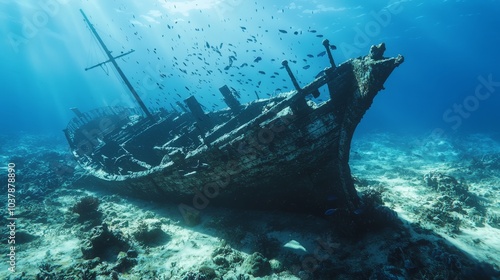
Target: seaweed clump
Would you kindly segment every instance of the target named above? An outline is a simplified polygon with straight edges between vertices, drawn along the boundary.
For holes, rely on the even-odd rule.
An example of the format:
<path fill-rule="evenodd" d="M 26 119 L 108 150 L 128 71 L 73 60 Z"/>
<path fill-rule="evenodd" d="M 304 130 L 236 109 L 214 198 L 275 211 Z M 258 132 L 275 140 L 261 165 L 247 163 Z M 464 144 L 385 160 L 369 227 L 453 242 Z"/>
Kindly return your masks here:
<path fill-rule="evenodd" d="M 57 274 L 54 268 L 50 263 L 46 262 L 41 262 L 38 267 L 39 271 L 35 278 L 36 280 L 51 279 L 56 279 Z"/>
<path fill-rule="evenodd" d="M 99 217 L 100 214 L 99 209 L 100 202 L 98 198 L 93 196 L 88 196 L 81 198 L 78 202 L 71 207 L 70 210 L 75 213 L 78 214 L 81 220 L 87 220 Z"/>
<path fill-rule="evenodd" d="M 349 214 L 350 223 L 346 223 L 351 225 L 349 235 L 355 237 L 359 237 L 367 233 L 371 233 L 375 231 L 382 230 L 389 227 L 393 227 L 397 228 L 401 223 L 398 218 L 397 213 L 393 210 L 385 206 L 382 200 L 382 194 L 381 190 L 372 189 L 368 189 L 361 195 L 361 205 Z"/>

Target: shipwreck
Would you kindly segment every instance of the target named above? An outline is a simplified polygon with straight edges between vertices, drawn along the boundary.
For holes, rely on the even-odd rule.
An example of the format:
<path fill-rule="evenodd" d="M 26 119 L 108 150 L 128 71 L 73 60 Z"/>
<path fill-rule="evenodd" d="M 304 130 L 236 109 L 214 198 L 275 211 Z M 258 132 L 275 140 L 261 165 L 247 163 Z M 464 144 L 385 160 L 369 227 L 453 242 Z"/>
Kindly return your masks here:
<path fill-rule="evenodd" d="M 106 107 L 83 113 L 73 107 L 76 116 L 69 122 L 64 132 L 75 159 L 87 173 L 74 184 L 101 188 L 146 199 L 177 202 L 182 212 L 199 210 L 209 205 L 263 209 L 274 209 L 320 213 L 332 207 L 355 211 L 360 203 L 349 168 L 350 145 L 356 127 L 393 70 L 403 62 L 403 56 L 384 58 L 385 47 L 383 43 L 370 48 L 368 55 L 352 59 L 338 65 L 334 61 L 328 40 L 323 41 L 330 64 L 320 76 L 304 86 L 300 86 L 286 60 L 282 63 L 290 78 L 295 90 L 245 104 L 240 103 L 234 90 L 227 86 L 221 86 L 220 91 L 228 108 L 206 113 L 193 95 L 185 100 L 184 111 L 162 109 L 152 113 L 141 99 L 90 22 L 82 11 L 85 20 L 109 58 L 105 63 L 112 63 L 138 103 L 139 108 Z M 314 102 L 322 86 L 328 90 L 329 99 L 322 102 Z"/>

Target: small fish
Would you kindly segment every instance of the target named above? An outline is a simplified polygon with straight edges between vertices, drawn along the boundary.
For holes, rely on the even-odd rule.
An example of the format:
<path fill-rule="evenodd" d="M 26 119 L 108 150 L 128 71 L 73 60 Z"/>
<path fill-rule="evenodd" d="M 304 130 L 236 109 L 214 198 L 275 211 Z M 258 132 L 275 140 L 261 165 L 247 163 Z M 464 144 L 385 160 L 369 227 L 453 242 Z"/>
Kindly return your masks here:
<path fill-rule="evenodd" d="M 233 88 L 231 87 L 232 90 L 234 95 L 238 98 L 242 98 L 241 97 L 238 91 L 237 91 Z"/>
<path fill-rule="evenodd" d="M 303 70 L 304 68 L 305 70 L 310 68 L 310 65 L 305 65 L 307 66 L 303 66 Z"/>
<path fill-rule="evenodd" d="M 279 29 L 279 32 L 283 33 L 287 33 L 287 31 L 282 29 Z"/>
<path fill-rule="evenodd" d="M 324 75 L 325 75 L 325 70 L 321 70 L 318 74 L 319 75 L 317 75 L 313 78 L 318 78 Z"/>
<path fill-rule="evenodd" d="M 241 26 L 240 29 L 241 27 L 242 31 L 244 31 L 248 28 Z"/>
<path fill-rule="evenodd" d="M 307 57 L 312 58 L 315 56 L 311 54 L 307 54 Z"/>
<path fill-rule="evenodd" d="M 317 57 L 321 57 L 325 55 L 326 53 L 326 51 L 323 51 L 319 53 L 318 52 Z"/>
<path fill-rule="evenodd" d="M 267 74 L 263 71 L 258 71 L 259 73 L 264 75 Z"/>
<path fill-rule="evenodd" d="M 262 60 L 263 59 L 259 56 L 260 57 L 255 58 L 254 62 L 256 62 L 256 63 Z"/>
<path fill-rule="evenodd" d="M 338 48 L 334 45 L 330 45 L 330 49 L 332 50 L 336 50 Z"/>
<path fill-rule="evenodd" d="M 338 209 L 330 209 L 326 210 L 324 214 L 328 216 L 330 216 L 334 214 L 337 210 Z"/>

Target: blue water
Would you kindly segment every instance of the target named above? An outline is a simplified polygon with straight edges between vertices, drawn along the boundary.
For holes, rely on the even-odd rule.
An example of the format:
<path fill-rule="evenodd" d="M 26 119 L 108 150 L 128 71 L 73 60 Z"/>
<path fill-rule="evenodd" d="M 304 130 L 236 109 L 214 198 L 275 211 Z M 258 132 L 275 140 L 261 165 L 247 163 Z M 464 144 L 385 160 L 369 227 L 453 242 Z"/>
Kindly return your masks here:
<path fill-rule="evenodd" d="M 387 46 L 386 56 L 405 55 L 405 63 L 397 68 L 386 84 L 386 90 L 380 93 L 358 129 L 359 133 L 374 131 L 411 131 L 428 132 L 438 129 L 447 134 L 458 132 L 498 132 L 500 81 L 500 1 L 410 1 L 330 1 L 244 1 L 240 0 L 158 1 L 79 1 L 57 0 L 35 1 L 0 1 L 0 29 L 2 36 L 0 43 L 1 79 L 0 127 L 3 133 L 20 132 L 49 132 L 60 133 L 72 116 L 71 107 L 77 107 L 84 111 L 107 105 L 136 106 L 129 93 L 110 65 L 87 71 L 83 70 L 107 59 L 84 22 L 79 10 L 83 8 L 114 55 L 134 49 L 133 53 L 118 61 L 149 108 L 167 107 L 193 94 L 209 110 L 223 107 L 218 88 L 226 84 L 240 92 L 242 102 L 264 97 L 292 89 L 293 85 L 279 63 L 284 59 L 297 62 L 290 65 L 303 86 L 328 64 L 326 56 L 316 56 L 324 50 L 321 41 L 326 38 L 338 48 L 333 53 L 336 62 L 340 63 L 350 58 L 367 54 L 370 45 L 385 42 Z M 227 68 L 233 55 L 233 67 Z M 482 85 L 489 79 L 489 86 Z"/>

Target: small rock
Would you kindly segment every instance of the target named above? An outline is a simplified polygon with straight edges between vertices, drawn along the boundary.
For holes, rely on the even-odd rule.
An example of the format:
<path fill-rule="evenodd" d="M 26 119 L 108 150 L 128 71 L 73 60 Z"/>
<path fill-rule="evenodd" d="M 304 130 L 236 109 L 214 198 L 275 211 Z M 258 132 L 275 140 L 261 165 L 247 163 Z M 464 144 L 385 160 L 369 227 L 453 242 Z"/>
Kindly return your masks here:
<path fill-rule="evenodd" d="M 225 257 L 218 255 L 220 256 L 216 256 L 212 259 L 215 264 L 219 266 L 227 267 L 229 266 L 229 262 Z"/>
<path fill-rule="evenodd" d="M 271 269 L 273 272 L 274 273 L 279 273 L 283 271 L 284 270 L 284 266 L 283 265 L 279 260 L 273 259 L 269 261 L 271 268 Z"/>
<path fill-rule="evenodd" d="M 271 271 L 271 266 L 268 260 L 261 254 L 257 252 L 256 252 L 251 255 L 243 262 L 242 267 L 243 271 L 246 273 L 253 275 L 255 277 L 262 277 L 268 275 Z"/>
<path fill-rule="evenodd" d="M 132 258 L 137 258 L 138 254 L 139 253 L 135 250 L 131 249 L 132 250 L 128 250 L 127 253 L 127 257 Z"/>
<path fill-rule="evenodd" d="M 135 258 L 131 258 L 126 255 L 128 254 L 124 252 L 120 252 L 118 255 L 117 261 L 115 267 L 114 265 L 113 269 L 120 272 L 124 272 L 129 270 L 134 266 L 137 264 L 137 260 Z"/>

